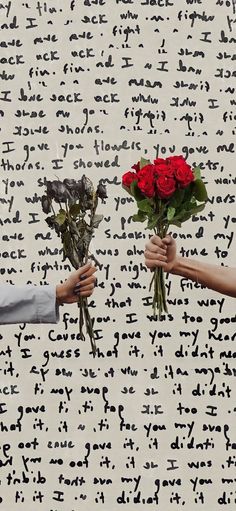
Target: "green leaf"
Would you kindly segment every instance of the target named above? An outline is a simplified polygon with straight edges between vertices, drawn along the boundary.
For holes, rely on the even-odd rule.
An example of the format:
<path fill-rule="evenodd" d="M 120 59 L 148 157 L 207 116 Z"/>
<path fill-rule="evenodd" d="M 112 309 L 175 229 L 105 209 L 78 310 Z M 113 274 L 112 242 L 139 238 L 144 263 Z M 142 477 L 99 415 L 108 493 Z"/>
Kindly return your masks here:
<path fill-rule="evenodd" d="M 195 208 L 191 209 L 188 210 L 184 209 L 183 209 L 176 214 L 173 219 L 178 221 L 185 222 L 187 220 L 189 220 L 194 213 Z"/>
<path fill-rule="evenodd" d="M 173 207 L 169 206 L 167 210 L 167 220 L 169 221 L 173 219 L 175 215 L 176 209 Z"/>
<path fill-rule="evenodd" d="M 200 204 L 195 207 L 191 210 L 192 214 L 193 215 L 197 213 L 198 212 L 200 212 L 205 208 L 206 204 L 204 203 L 202 204 Z"/>
<path fill-rule="evenodd" d="M 194 168 L 193 171 L 195 177 L 195 181 L 196 180 L 200 179 L 201 181 L 201 170 L 199 166 L 198 166 Z"/>
<path fill-rule="evenodd" d="M 184 196 L 183 201 L 184 205 L 185 203 L 190 201 L 193 198 L 194 182 L 192 182 L 183 190 L 184 192 Z"/>
<path fill-rule="evenodd" d="M 142 200 L 144 196 L 143 195 L 141 191 L 138 187 L 137 185 L 138 181 L 136 180 L 131 183 L 130 190 L 131 195 L 135 198 L 136 201 L 138 201 Z"/>
<path fill-rule="evenodd" d="M 98 228 L 98 227 L 100 223 L 103 219 L 103 215 L 97 214 L 95 214 L 93 220 L 92 224 L 93 228 Z"/>
<path fill-rule="evenodd" d="M 185 212 L 185 214 L 182 214 L 184 215 L 180 218 L 181 222 L 182 223 L 190 219 L 191 218 L 193 213 L 191 212 L 193 211 L 188 211 L 190 212 Z"/>
<path fill-rule="evenodd" d="M 188 209 L 189 210 L 183 209 L 172 219 L 174 220 L 170 222 L 173 223 L 173 221 L 179 221 L 182 223 L 188 220 L 198 212 L 202 211 L 204 209 L 205 205 L 205 203 L 197 205 L 196 202 L 194 205 L 188 204 L 188 206 L 192 206 Z"/>
<path fill-rule="evenodd" d="M 163 218 L 162 214 L 154 213 L 149 217 L 146 229 L 153 229 L 158 226 L 159 223 L 162 218 L 163 220 Z"/>
<path fill-rule="evenodd" d="M 185 190 L 181 189 L 177 189 L 172 196 L 169 202 L 169 206 L 174 208 L 176 209 L 182 202 L 185 194 Z"/>
<path fill-rule="evenodd" d="M 80 205 L 75 203 L 73 204 L 72 204 L 69 210 L 71 216 L 73 217 L 77 217 L 79 215 L 80 211 Z"/>
<path fill-rule="evenodd" d="M 142 211 L 146 213 L 152 214 L 153 212 L 153 207 L 150 202 L 149 199 L 144 199 L 140 201 L 137 201 L 138 208 Z"/>
<path fill-rule="evenodd" d="M 169 222 L 170 225 L 174 225 L 178 227 L 182 227 L 182 225 L 180 221 L 174 219 Z"/>
<path fill-rule="evenodd" d="M 201 202 L 203 201 L 207 201 L 208 197 L 205 185 L 201 179 L 197 179 L 193 184 L 194 186 L 193 190 L 193 194 L 197 200 Z"/>
<path fill-rule="evenodd" d="M 135 214 L 132 216 L 132 220 L 135 222 L 144 222 L 146 219 L 146 214 L 143 212 L 139 210 L 137 214 Z"/>
<path fill-rule="evenodd" d="M 177 212 L 178 213 L 174 216 L 174 220 L 177 219 L 175 220 L 179 220 L 183 221 L 181 220 L 187 215 L 185 214 L 189 214 L 189 212 L 187 212 L 183 207 L 181 210 Z"/>
<path fill-rule="evenodd" d="M 60 226 L 63 225 L 66 219 L 67 215 L 66 211 L 62 209 L 60 209 L 59 213 L 55 216 L 55 220 Z"/>
<path fill-rule="evenodd" d="M 147 165 L 151 163 L 152 162 L 148 159 L 144 159 L 146 158 L 141 157 L 140 162 L 140 169 L 141 169 Z"/>
<path fill-rule="evenodd" d="M 184 203 L 184 209 L 187 211 L 189 211 L 195 208 L 196 206 L 197 208 L 197 203 L 195 199 L 194 200 L 190 201 L 192 202 Z"/>
<path fill-rule="evenodd" d="M 146 229 L 154 229 L 157 225 L 157 221 L 156 219 L 152 219 L 150 218 L 147 224 Z"/>

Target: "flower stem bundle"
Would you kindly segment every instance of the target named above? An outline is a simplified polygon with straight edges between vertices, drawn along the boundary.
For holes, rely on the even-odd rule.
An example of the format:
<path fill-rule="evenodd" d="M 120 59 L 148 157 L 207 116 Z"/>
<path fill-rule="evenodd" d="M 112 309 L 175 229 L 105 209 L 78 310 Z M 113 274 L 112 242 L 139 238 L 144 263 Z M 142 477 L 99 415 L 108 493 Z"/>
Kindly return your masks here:
<path fill-rule="evenodd" d="M 180 156 L 171 156 L 167 158 L 157 158 L 153 162 L 143 158 L 136 164 L 132 165 L 132 170 L 125 173 L 122 177 L 122 184 L 124 189 L 135 199 L 138 209 L 137 213 L 133 217 L 133 221 L 147 222 L 146 228 L 153 230 L 160 238 L 164 238 L 168 232 L 169 226 L 174 225 L 181 228 L 183 222 L 185 222 L 198 212 L 202 211 L 208 198 L 206 189 L 201 177 L 200 168 L 196 167 L 192 169 L 187 163 L 181 154 Z M 153 304 L 154 315 L 160 317 L 162 313 L 167 313 L 168 311 L 166 298 L 164 273 L 162 267 L 158 267 L 154 270 L 149 290 L 154 287 Z"/>
<path fill-rule="evenodd" d="M 61 239 L 63 247 L 64 258 L 68 258 L 72 266 L 77 269 L 84 265 L 90 257 L 99 265 L 95 257 L 90 253 L 89 248 L 95 230 L 103 219 L 104 216 L 96 213 L 99 199 L 103 201 L 107 196 L 105 186 L 100 183 L 95 191 L 92 181 L 83 175 L 81 179 L 77 181 L 73 179 L 64 179 L 63 182 L 59 180 L 47 181 L 47 186 L 46 193 L 42 198 L 42 208 L 45 214 L 53 213 L 47 217 L 46 221 L 49 227 L 53 229 Z M 78 304 L 80 311 L 79 326 L 81 339 L 85 341 L 84 328 L 84 324 L 91 343 L 92 352 L 95 357 L 96 351 L 96 345 L 94 337 L 93 326 L 89 311 L 87 298 L 80 297 Z"/>

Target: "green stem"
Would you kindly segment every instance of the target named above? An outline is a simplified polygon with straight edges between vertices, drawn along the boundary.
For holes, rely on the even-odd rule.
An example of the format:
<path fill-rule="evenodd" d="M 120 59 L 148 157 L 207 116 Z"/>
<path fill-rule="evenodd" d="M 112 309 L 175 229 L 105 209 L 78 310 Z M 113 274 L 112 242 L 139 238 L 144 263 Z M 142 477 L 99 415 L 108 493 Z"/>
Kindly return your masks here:
<path fill-rule="evenodd" d="M 163 268 L 159 267 L 155 268 L 153 277 L 152 278 L 149 289 L 150 290 L 154 282 L 153 308 L 153 311 L 155 318 L 157 315 L 159 320 L 163 312 L 168 313 L 167 301 L 166 300 L 165 277 L 164 273 Z M 162 238 L 165 237 L 168 229 L 168 225 L 162 224 L 154 228 L 154 232 Z"/>

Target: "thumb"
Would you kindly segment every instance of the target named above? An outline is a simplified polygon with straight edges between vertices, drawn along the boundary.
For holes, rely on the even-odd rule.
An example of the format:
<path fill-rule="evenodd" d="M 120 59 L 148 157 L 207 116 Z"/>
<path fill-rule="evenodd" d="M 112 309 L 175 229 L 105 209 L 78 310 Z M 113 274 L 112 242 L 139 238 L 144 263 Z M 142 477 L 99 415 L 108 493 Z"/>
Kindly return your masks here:
<path fill-rule="evenodd" d="M 173 243 L 174 242 L 173 238 L 169 235 L 166 235 L 165 239 L 164 237 L 162 241 L 167 245 L 169 245 Z"/>

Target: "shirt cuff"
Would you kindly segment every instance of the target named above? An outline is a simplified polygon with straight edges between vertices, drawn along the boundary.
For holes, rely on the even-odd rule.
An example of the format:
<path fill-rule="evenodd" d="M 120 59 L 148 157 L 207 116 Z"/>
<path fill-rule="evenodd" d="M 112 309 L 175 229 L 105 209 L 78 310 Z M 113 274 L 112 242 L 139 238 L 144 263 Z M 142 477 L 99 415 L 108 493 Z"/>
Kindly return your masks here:
<path fill-rule="evenodd" d="M 38 313 L 38 323 L 58 323 L 59 319 L 59 306 L 56 300 L 56 286 L 53 286 L 48 286 L 37 287 L 36 301 L 36 305 Z"/>

